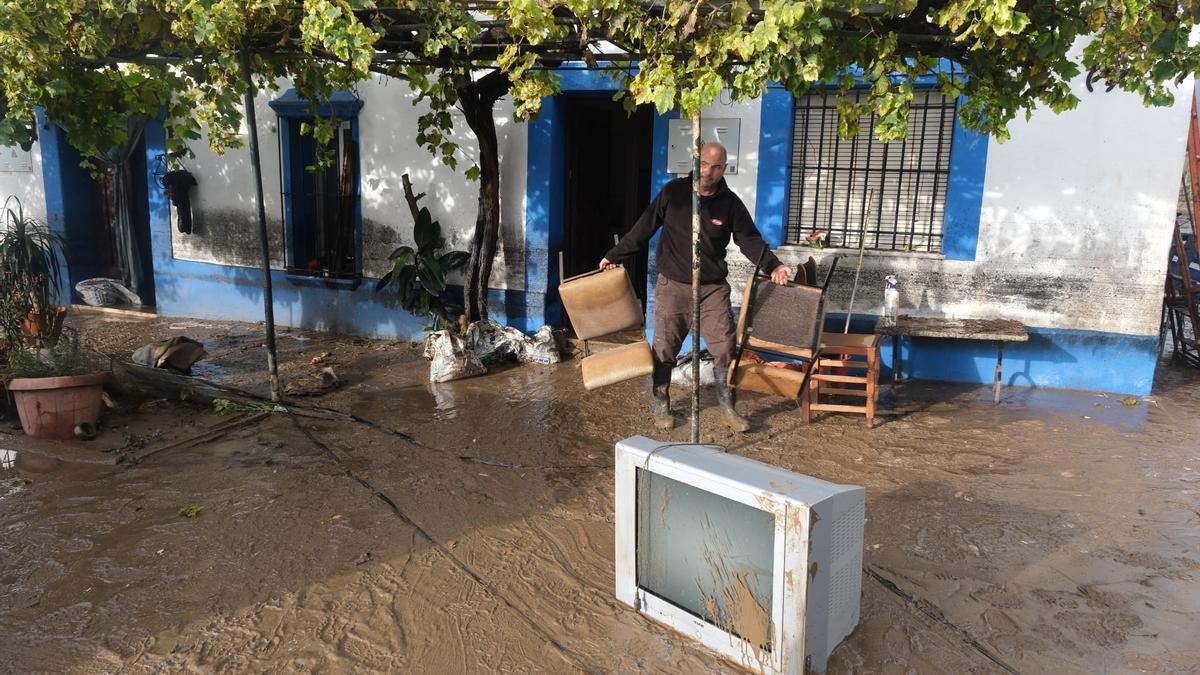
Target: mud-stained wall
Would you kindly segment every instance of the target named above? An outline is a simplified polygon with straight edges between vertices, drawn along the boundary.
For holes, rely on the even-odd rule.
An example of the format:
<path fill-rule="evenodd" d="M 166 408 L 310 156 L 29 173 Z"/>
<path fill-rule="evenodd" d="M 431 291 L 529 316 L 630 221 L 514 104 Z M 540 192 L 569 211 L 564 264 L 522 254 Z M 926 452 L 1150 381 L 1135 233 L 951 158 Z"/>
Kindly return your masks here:
<path fill-rule="evenodd" d="M 46 222 L 46 204 L 43 179 L 40 146 L 35 142 L 28 153 L 16 147 L 0 146 L 0 206 L 10 196 L 16 196 L 20 201 L 25 215 Z"/>
<path fill-rule="evenodd" d="M 938 254 L 867 252 L 855 304 L 856 314 L 878 313 L 882 299 L 883 277 L 892 272 L 900 278 L 902 312 L 928 316 L 1018 319 L 1035 328 L 1087 330 L 1141 336 L 1157 334 L 1161 291 L 1183 159 L 1192 82 L 1184 82 L 1175 106 L 1145 109 L 1137 97 L 1120 92 L 1086 91 L 1082 78 L 1074 85 L 1081 102 L 1076 110 L 1057 115 L 1047 109 L 1010 125 L 1011 141 L 988 141 L 975 259 L 949 260 Z M 386 271 L 386 257 L 395 246 L 412 243 L 412 231 L 399 180 L 407 172 L 440 223 L 451 248 L 468 249 L 477 208 L 477 185 L 437 161 L 413 142 L 420 108 L 412 106 L 412 95 L 403 83 L 378 80 L 365 84 L 357 93 L 365 103 L 360 116 L 364 272 L 374 278 Z M 199 146 L 188 166 L 201 182 L 195 193 L 196 234 L 171 234 L 176 258 L 252 266 L 259 264 L 246 150 L 235 150 L 219 158 Z M 527 125 L 511 121 L 508 102 L 500 102 L 498 125 L 502 162 L 502 240 L 491 286 L 525 291 L 525 239 Z M 704 111 L 704 116 L 741 118 L 739 173 L 727 181 L 755 214 L 761 173 L 776 167 L 760 165 L 761 102 L 734 103 L 724 96 Z M 267 209 L 276 267 L 282 265 L 282 234 L 277 125 L 267 102 L 279 94 L 258 97 Z M 833 286 L 831 312 L 845 311 L 851 291 L 856 250 L 817 251 L 801 246 L 784 246 L 778 254 L 792 265 L 814 255 L 823 265 L 834 254 L 843 258 Z M 459 120 L 460 165 L 469 167 L 477 150 L 469 131 Z M 730 256 L 736 298 L 751 265 L 734 249 Z"/>
<path fill-rule="evenodd" d="M 1183 165 L 1192 81 L 1180 85 L 1174 106 L 1146 109 L 1136 96 L 1120 92 L 1087 91 L 1081 78 L 1074 86 L 1081 102 L 1077 109 L 1057 115 L 1047 109 L 1010 125 L 1012 139 L 1003 143 L 989 140 L 976 260 L 959 261 L 928 254 L 867 252 L 855 304 L 856 313 L 879 313 L 886 273 L 899 276 L 903 313 L 931 316 L 1016 319 L 1035 327 L 1077 329 L 1134 335 L 1158 334 L 1162 290 Z M 849 301 L 857 250 L 815 252 L 807 247 L 784 247 L 780 257 L 794 265 L 812 255 L 824 264 L 833 254 L 843 257 L 834 283 L 831 312 L 844 311 Z M 736 279 L 748 276 L 751 265 L 738 256 Z"/>
<path fill-rule="evenodd" d="M 467 180 L 462 172 L 474 163 L 477 152 L 474 136 L 460 118 L 455 121 L 459 169 L 449 169 L 415 143 L 417 120 L 424 108 L 412 104 L 414 96 L 404 83 L 378 79 L 363 84 L 356 93 L 365 103 L 359 115 L 363 268 L 365 276 L 377 278 L 388 270 L 387 256 L 399 245 L 413 245 L 413 225 L 403 193 L 401 176 L 408 173 L 416 192 L 428 193 L 422 202 L 440 223 L 448 248 L 469 250 L 477 208 L 478 183 Z M 201 142 L 192 146 L 195 157 L 184 162 L 200 183 L 193 191 L 194 232 L 189 235 L 172 231 L 172 251 L 177 259 L 257 267 L 260 259 L 248 149 L 233 149 L 217 157 Z M 497 106 L 497 122 L 502 171 L 500 252 L 493 271 L 491 287 L 521 289 L 524 283 L 523 235 L 525 180 L 524 128 L 511 121 L 511 104 L 502 100 Z M 273 266 L 280 270 L 284 264 L 284 252 L 278 124 L 269 103 L 290 86 L 281 80 L 279 92 L 265 92 L 256 99 L 264 190 Z"/>
<path fill-rule="evenodd" d="M 191 190 L 193 223 L 193 233 L 184 235 L 177 230 L 175 210 L 171 209 L 171 242 L 174 257 L 181 260 L 218 263 L 256 268 L 261 266 L 261 259 L 253 178 L 248 145 L 228 150 L 222 155 L 213 154 L 204 140 L 190 144 L 195 157 L 183 161 L 184 167 L 195 175 L 198 185 Z M 268 104 L 277 94 L 261 91 L 256 100 L 255 110 L 259 124 L 259 138 L 264 199 L 272 266 L 282 268 L 284 260 L 278 124 Z M 248 141 L 244 122 L 240 134 L 244 144 Z"/>

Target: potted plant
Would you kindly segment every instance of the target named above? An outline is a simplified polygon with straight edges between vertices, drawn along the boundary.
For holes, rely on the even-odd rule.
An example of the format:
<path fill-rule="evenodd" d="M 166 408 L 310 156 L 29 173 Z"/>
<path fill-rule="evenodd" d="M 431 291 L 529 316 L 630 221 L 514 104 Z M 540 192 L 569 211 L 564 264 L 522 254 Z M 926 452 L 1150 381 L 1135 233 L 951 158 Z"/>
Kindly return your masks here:
<path fill-rule="evenodd" d="M 60 306 L 60 259 L 63 249 L 63 239 L 39 221 L 24 214 L 20 201 L 15 197 L 8 197 L 0 214 L 0 353 L 21 345 L 43 347 L 52 343 L 61 329 L 66 308 Z"/>
<path fill-rule="evenodd" d="M 104 371 L 80 349 L 77 333 L 64 329 L 52 346 L 45 348 L 32 347 L 24 344 L 9 345 L 6 363 L 0 367 L 0 376 L 14 400 L 23 429 L 30 437 L 65 440 L 78 436 L 92 437 L 101 410 L 103 385 L 110 374 Z"/>

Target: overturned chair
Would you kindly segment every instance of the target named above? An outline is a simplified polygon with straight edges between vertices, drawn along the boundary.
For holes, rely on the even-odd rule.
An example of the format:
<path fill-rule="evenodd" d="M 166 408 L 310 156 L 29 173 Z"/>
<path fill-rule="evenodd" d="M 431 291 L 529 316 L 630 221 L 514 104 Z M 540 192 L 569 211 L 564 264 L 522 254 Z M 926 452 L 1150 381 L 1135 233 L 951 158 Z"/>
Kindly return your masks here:
<path fill-rule="evenodd" d="M 577 336 L 583 340 L 585 357 L 582 362 L 582 375 L 585 388 L 590 390 L 653 373 L 653 360 L 649 345 L 643 340 L 593 354 L 590 350 L 589 340 L 626 330 L 643 327 L 644 319 L 642 309 L 625 269 L 619 267 L 603 271 L 597 270 L 563 280 L 559 287 L 560 297 Z"/>
<path fill-rule="evenodd" d="M 759 266 L 747 281 L 737 325 L 734 359 L 727 381 L 730 387 L 800 400 L 807 416 L 807 392 L 814 362 L 819 356 L 826 311 L 825 292 L 837 264 L 835 257 L 820 286 L 794 282 L 782 285 L 772 283 Z M 760 355 L 774 356 L 800 362 L 802 370 L 770 365 L 762 359 L 751 360 L 747 351 Z M 816 275 L 810 258 L 810 264 L 801 268 L 805 280 Z"/>

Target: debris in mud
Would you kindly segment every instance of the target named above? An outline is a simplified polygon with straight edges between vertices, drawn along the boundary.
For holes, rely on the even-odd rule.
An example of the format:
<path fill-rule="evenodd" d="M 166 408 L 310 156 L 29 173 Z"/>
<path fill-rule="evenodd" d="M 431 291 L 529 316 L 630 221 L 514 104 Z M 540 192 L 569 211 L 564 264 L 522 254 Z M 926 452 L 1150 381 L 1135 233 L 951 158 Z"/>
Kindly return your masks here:
<path fill-rule="evenodd" d="M 285 393 L 292 396 L 316 396 L 321 395 L 334 388 L 341 386 L 342 382 L 335 373 L 332 367 L 328 366 L 318 370 L 317 372 L 297 377 L 287 382 L 285 389 Z"/>
<path fill-rule="evenodd" d="M 671 378 L 672 384 L 680 386 L 691 386 L 693 382 L 693 369 L 691 352 L 680 356 L 675 367 L 672 371 Z M 700 350 L 700 386 L 712 386 L 715 380 L 713 360 L 711 354 L 706 350 Z"/>
<path fill-rule="evenodd" d="M 437 331 L 429 335 L 425 341 L 424 356 L 431 361 L 430 370 L 430 382 L 445 382 L 485 374 L 487 370 L 479 356 L 469 349 L 463 339 L 448 331 Z"/>
<path fill-rule="evenodd" d="M 1124 406 L 1129 407 L 1134 407 L 1138 405 L 1139 399 L 1133 396 L 1127 395 L 1118 399 Z"/>
<path fill-rule="evenodd" d="M 493 459 L 479 457 L 465 456 L 459 456 L 460 460 L 472 462 L 485 465 L 517 469 L 522 468 L 526 468 L 525 465 Z"/>
<path fill-rule="evenodd" d="M 358 566 L 362 565 L 368 562 L 372 559 L 372 554 L 369 550 L 358 557 L 354 562 L 355 565 Z"/>
<path fill-rule="evenodd" d="M 239 403 L 226 399 L 219 398 L 213 400 L 213 408 L 216 413 L 221 414 L 233 414 L 247 412 L 288 412 L 283 406 L 266 403 Z"/>
<path fill-rule="evenodd" d="M 133 352 L 131 359 L 135 364 L 165 369 L 187 375 L 191 374 L 191 368 L 194 364 L 207 356 L 203 344 L 186 336 L 177 336 L 160 340 L 144 345 Z"/>
<path fill-rule="evenodd" d="M 445 382 L 488 373 L 487 364 L 514 358 L 519 362 L 546 365 L 560 363 L 561 353 L 552 329 L 548 326 L 542 326 L 533 336 L 528 336 L 519 330 L 490 320 L 484 320 L 470 324 L 464 335 L 460 336 L 447 330 L 433 332 L 425 340 L 424 356 L 431 360 L 430 382 Z"/>
<path fill-rule="evenodd" d="M 178 513 L 181 517 L 188 518 L 197 518 L 204 509 L 204 506 L 200 505 L 187 505 L 179 508 Z"/>

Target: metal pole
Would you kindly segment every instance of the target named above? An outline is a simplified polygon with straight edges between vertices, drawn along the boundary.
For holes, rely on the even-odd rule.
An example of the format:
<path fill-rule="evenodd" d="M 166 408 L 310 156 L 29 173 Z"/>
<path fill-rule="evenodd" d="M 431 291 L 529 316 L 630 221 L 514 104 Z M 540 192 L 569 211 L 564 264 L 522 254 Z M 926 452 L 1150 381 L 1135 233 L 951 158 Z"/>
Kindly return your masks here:
<path fill-rule="evenodd" d="M 255 109 L 254 105 L 255 89 L 252 79 L 249 51 L 243 47 L 240 53 L 241 74 L 246 84 L 244 99 L 245 116 L 248 129 L 248 138 L 254 181 L 261 252 L 264 300 L 264 316 L 266 327 L 267 362 L 269 374 L 272 401 L 279 401 L 281 396 L 276 354 L 275 329 L 273 314 L 273 295 L 270 262 L 270 254 L 265 210 Z"/>
<path fill-rule="evenodd" d="M 865 240 L 866 228 L 869 214 L 874 211 L 875 199 L 875 194 L 873 190 L 869 192 L 867 211 L 864 211 L 862 218 L 862 226 L 860 232 L 859 250 L 852 290 L 847 309 L 847 313 L 843 332 L 848 334 L 853 314 L 853 307 L 857 291 L 865 249 Z"/>
<path fill-rule="evenodd" d="M 698 444 L 700 440 L 700 329 L 700 271 L 701 267 L 700 256 L 701 249 L 700 245 L 701 227 L 699 203 L 700 157 L 701 142 L 700 137 L 700 114 L 698 110 L 692 116 L 693 176 L 692 211 L 692 290 L 693 310 L 692 333 L 692 364 L 693 388 L 691 406 L 691 441 Z"/>

